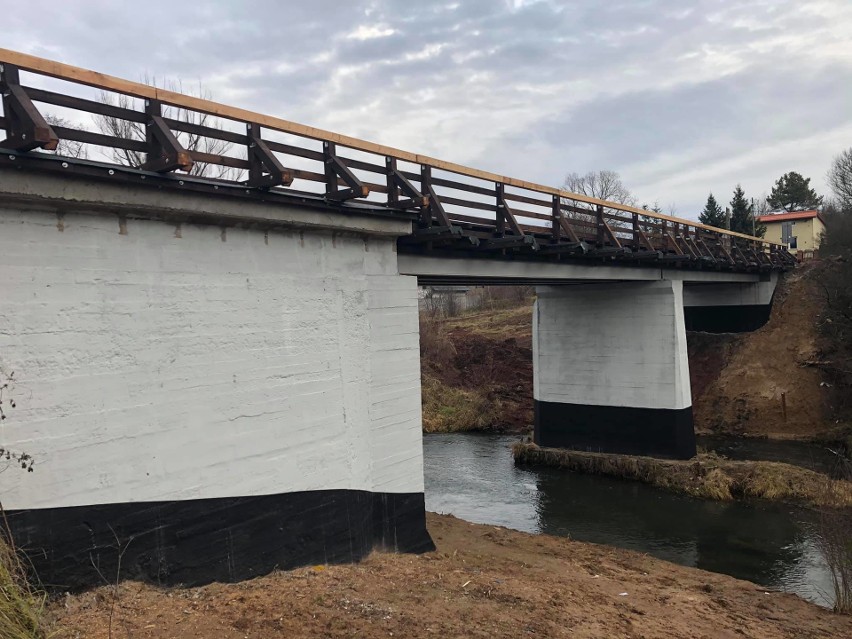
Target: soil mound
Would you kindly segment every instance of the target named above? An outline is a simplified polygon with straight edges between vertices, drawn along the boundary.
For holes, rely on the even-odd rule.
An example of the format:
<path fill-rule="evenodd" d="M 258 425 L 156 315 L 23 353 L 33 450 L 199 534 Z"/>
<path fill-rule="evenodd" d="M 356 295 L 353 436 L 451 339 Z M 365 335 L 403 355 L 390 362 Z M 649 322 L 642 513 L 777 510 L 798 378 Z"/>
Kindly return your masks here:
<path fill-rule="evenodd" d="M 689 334 L 689 341 L 694 413 L 697 433 L 808 439 L 827 435 L 833 428 L 827 416 L 828 393 L 819 370 L 811 365 L 818 358 L 819 346 L 818 321 L 824 306 L 824 296 L 818 284 L 823 265 L 812 261 L 785 275 L 776 292 L 770 318 L 766 325 L 752 333 L 732 335 Z"/>

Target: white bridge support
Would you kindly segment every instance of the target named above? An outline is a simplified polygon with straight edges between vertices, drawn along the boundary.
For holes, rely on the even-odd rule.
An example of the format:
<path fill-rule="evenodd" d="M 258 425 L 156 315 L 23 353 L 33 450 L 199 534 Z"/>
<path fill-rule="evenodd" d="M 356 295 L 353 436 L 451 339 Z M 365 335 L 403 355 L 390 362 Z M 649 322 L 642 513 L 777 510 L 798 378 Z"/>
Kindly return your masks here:
<path fill-rule="evenodd" d="M 0 373 L 6 419 L 0 427 L 0 447 L 33 457 L 32 473 L 8 461 L 0 467 L 0 497 L 16 542 L 33 563 L 42 582 L 63 589 L 100 583 L 100 574 L 115 575 L 120 553 L 122 576 L 170 584 L 236 580 L 299 564 L 358 560 L 379 546 L 408 552 L 433 548 L 425 526 L 416 278 L 397 273 L 395 237 L 410 231 L 410 221 L 171 192 L 123 184 L 112 185 L 23 173 L 0 175 Z"/>
<path fill-rule="evenodd" d="M 539 445 L 583 450 L 687 458 L 696 454 L 683 304 L 684 286 L 681 280 L 659 280 L 651 282 L 596 283 L 538 287 L 533 319 L 534 394 L 535 406 L 535 442 Z"/>

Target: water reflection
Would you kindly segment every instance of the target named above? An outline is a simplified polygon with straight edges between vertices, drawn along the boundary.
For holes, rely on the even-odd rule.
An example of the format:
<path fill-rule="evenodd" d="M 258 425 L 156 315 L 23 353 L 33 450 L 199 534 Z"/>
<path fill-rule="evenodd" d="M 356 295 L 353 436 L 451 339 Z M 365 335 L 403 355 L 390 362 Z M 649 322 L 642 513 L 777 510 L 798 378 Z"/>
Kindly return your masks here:
<path fill-rule="evenodd" d="M 832 474 L 838 470 L 838 457 L 825 446 L 794 441 L 779 441 L 764 439 L 753 439 L 718 436 L 700 436 L 695 439 L 698 447 L 713 451 L 732 460 L 757 460 L 785 462 L 820 472 Z"/>
<path fill-rule="evenodd" d="M 515 468 L 509 447 L 515 438 L 502 436 L 455 434 L 424 436 L 426 495 L 427 510 L 450 513 L 472 522 L 501 525 L 528 532 L 567 536 L 580 540 L 632 549 L 681 564 L 727 574 L 777 589 L 786 590 L 825 605 L 831 589 L 830 576 L 816 546 L 815 516 L 807 510 L 766 502 L 716 502 L 696 500 L 660 491 L 641 484 L 608 478 L 585 476 L 552 469 Z"/>

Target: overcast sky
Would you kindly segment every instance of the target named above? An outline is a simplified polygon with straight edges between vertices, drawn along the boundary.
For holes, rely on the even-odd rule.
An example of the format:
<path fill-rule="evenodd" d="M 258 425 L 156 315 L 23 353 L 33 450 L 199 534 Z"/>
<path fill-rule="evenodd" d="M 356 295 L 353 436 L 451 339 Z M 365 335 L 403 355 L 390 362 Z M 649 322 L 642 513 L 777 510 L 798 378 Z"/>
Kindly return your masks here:
<path fill-rule="evenodd" d="M 830 159 L 852 143 L 852 0 L 660 0 L 551 2 L 547 0 L 462 0 L 441 3 L 422 0 L 199 2 L 115 2 L 82 0 L 11 2 L 5 0 L 3 46 L 136 80 L 146 74 L 204 83 L 218 101 L 527 180 L 559 186 L 567 172 L 614 168 L 641 202 L 675 205 L 679 216 L 695 218 L 711 189 L 724 204 L 739 181 L 751 197 L 770 191 L 773 180 L 790 169 L 803 173 L 821 193 Z"/>

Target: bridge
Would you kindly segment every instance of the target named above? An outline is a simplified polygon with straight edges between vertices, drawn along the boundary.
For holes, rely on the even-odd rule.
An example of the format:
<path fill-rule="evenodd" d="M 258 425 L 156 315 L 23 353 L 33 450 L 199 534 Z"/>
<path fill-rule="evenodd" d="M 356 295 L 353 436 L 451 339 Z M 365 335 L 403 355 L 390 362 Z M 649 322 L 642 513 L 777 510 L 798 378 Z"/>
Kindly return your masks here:
<path fill-rule="evenodd" d="M 13 535 L 46 585 L 71 589 L 99 582 L 106 575 L 188 584 L 243 579 L 280 567 L 359 559 L 378 547 L 415 552 L 431 548 L 424 514 L 417 283 L 534 283 L 538 288 L 534 314 L 535 440 L 544 445 L 689 458 L 695 453 L 685 329 L 748 330 L 765 321 L 779 274 L 794 263 L 783 246 L 681 219 L 495 174 L 0 48 L 4 140 L 0 144 L 0 380 L 3 417 L 0 445 L 9 464 L 0 481 L 0 496 Z M 112 124 L 111 133 L 91 130 L 92 117 Z"/>

